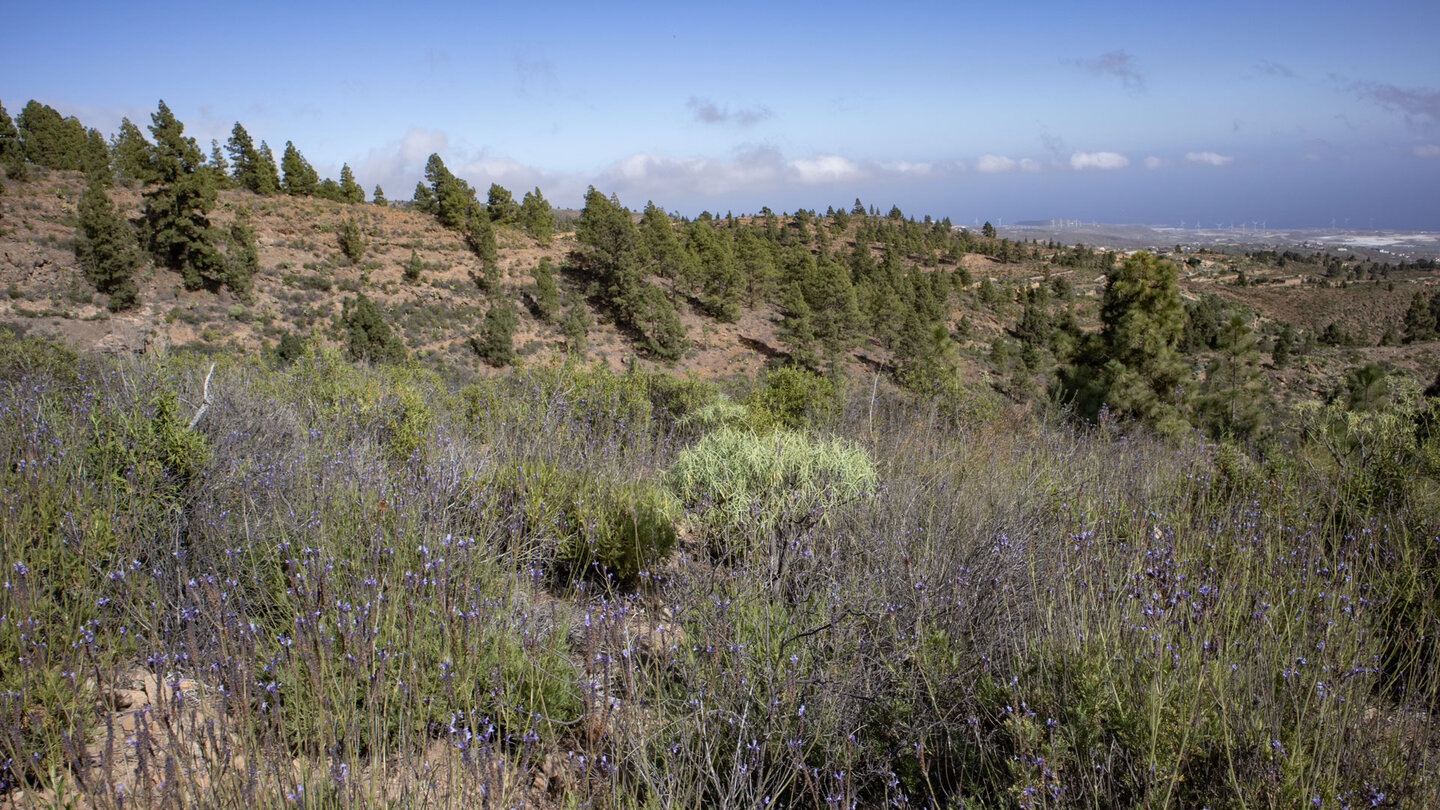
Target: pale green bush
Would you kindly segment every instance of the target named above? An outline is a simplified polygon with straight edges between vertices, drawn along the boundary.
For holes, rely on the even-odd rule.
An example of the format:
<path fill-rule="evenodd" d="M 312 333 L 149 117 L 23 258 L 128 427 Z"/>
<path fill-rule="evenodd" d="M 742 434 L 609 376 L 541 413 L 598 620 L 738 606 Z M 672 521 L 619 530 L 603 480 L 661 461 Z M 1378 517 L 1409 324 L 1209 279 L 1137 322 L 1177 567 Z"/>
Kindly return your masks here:
<path fill-rule="evenodd" d="M 715 535 L 772 528 L 783 522 L 804 522 L 822 520 L 829 509 L 873 491 L 878 479 L 874 463 L 862 447 L 842 439 L 818 439 L 798 430 L 779 430 L 761 435 L 751 430 L 725 427 L 706 435 L 692 447 L 682 452 L 668 473 L 668 484 L 679 499 L 700 515 L 705 528 Z"/>

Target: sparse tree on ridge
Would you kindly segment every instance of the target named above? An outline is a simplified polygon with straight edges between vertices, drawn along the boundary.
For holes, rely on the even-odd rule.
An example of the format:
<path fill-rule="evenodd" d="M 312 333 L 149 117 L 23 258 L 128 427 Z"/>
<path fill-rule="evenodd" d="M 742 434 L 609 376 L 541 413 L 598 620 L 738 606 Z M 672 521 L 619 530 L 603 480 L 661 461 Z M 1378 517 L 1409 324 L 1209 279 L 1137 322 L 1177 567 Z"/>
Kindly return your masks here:
<path fill-rule="evenodd" d="M 104 137 L 97 128 L 89 128 L 86 133 L 86 142 L 82 158 L 83 168 L 87 178 L 87 182 L 97 182 L 107 189 L 114 185 L 114 173 L 111 167 L 111 158 L 109 148 Z"/>
<path fill-rule="evenodd" d="M 291 141 L 287 141 L 281 162 L 283 176 L 282 185 L 286 193 L 292 196 L 314 196 L 319 183 L 318 174 Z"/>
<path fill-rule="evenodd" d="M 272 151 L 263 139 L 257 150 L 256 179 L 256 185 L 254 190 L 259 194 L 269 196 L 277 194 L 281 191 L 280 179 L 277 166 Z"/>
<path fill-rule="evenodd" d="M 47 105 L 31 100 L 22 110 L 16 121 L 21 141 L 24 146 L 26 158 L 32 163 L 54 169 L 69 170 L 79 170 L 83 168 L 86 134 L 84 126 L 74 116 L 62 117 L 60 113 Z"/>
<path fill-rule="evenodd" d="M 365 199 L 363 188 L 356 182 L 353 172 L 347 164 L 342 164 L 339 185 L 340 196 L 343 201 L 349 203 L 363 203 Z"/>
<path fill-rule="evenodd" d="M 137 126 L 127 118 L 123 118 L 118 131 L 112 140 L 111 150 L 114 167 L 120 177 L 127 180 L 144 182 L 149 179 L 151 172 L 150 162 L 151 156 L 150 152 L 151 146 Z"/>

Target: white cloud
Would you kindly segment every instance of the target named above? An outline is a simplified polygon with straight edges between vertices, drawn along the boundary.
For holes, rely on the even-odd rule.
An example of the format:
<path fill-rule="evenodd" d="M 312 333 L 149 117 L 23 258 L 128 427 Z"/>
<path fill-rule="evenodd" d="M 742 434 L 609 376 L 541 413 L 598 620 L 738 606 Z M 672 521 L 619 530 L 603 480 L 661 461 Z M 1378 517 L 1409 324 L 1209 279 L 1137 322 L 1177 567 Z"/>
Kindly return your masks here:
<path fill-rule="evenodd" d="M 1112 152 L 1074 152 L 1070 159 L 1070 167 L 1076 170 L 1097 169 L 1105 170 L 1125 168 L 1130 165 L 1129 159 L 1120 153 Z"/>
<path fill-rule="evenodd" d="M 1432 144 L 1416 145 L 1413 150 L 1414 154 L 1418 157 L 1427 158 L 1431 158 L 1440 157 L 1440 145 Z"/>
<path fill-rule="evenodd" d="M 1167 164 L 1164 159 L 1154 156 L 1147 156 L 1144 160 L 1144 164 L 1147 169 L 1158 169 L 1163 167 Z"/>
<path fill-rule="evenodd" d="M 902 176 L 925 177 L 934 173 L 937 169 L 936 165 L 928 162 L 914 163 L 906 161 L 879 163 L 880 170 Z"/>
<path fill-rule="evenodd" d="M 1233 161 L 1233 157 L 1218 154 L 1213 152 L 1206 151 L 1204 152 L 1190 152 L 1186 154 L 1185 159 L 1187 162 L 1212 166 L 1217 167 L 1221 167 L 1229 164 Z"/>
<path fill-rule="evenodd" d="M 977 170 L 983 173 L 995 173 L 1013 171 L 1017 166 L 1017 161 L 1009 157 L 991 154 L 984 154 L 977 160 Z"/>
<path fill-rule="evenodd" d="M 1019 167 L 1022 172 L 1037 172 L 1041 170 L 1042 164 L 1036 160 L 1028 158 L 1024 158 L 1019 161 Z"/>
<path fill-rule="evenodd" d="M 860 167 L 848 158 L 832 155 L 818 155 L 810 159 L 798 159 L 788 162 L 787 167 L 794 172 L 799 182 L 806 185 L 838 182 L 855 178 L 860 174 Z"/>
<path fill-rule="evenodd" d="M 447 136 L 443 131 L 412 127 L 402 137 L 371 150 L 353 165 L 358 180 L 365 186 L 382 185 L 391 199 L 408 199 L 416 181 L 422 179 L 425 164 L 430 154 L 439 152 L 444 158 L 449 141 Z"/>

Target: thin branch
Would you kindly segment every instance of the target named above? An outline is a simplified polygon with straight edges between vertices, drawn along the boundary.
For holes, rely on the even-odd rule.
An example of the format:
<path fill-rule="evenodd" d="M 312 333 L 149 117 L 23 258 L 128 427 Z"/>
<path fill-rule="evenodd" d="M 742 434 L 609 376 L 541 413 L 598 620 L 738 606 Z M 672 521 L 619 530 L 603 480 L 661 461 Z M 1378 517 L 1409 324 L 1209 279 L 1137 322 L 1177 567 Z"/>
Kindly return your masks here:
<path fill-rule="evenodd" d="M 188 425 L 188 429 L 194 429 L 204 414 L 207 410 L 211 403 L 209 388 L 211 378 L 215 369 L 215 364 L 213 362 L 205 379 L 202 394 L 202 402 L 199 408 L 193 416 Z"/>

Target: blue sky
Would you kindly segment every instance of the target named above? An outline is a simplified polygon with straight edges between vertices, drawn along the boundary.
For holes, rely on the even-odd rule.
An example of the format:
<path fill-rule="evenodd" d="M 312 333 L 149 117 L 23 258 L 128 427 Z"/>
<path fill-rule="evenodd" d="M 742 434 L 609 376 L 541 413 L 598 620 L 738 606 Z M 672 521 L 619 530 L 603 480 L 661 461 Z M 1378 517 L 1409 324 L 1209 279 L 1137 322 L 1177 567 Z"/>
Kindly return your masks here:
<path fill-rule="evenodd" d="M 846 207 L 855 200 L 961 222 L 1060 218 L 1179 225 L 1266 221 L 1270 227 L 1329 226 L 1440 229 L 1440 3 L 1337 3 L 797 3 L 629 4 L 577 3 L 95 4 L 60 1 L 24 4 L 7 12 L 7 45 L 0 53 L 0 100 L 13 116 L 32 97 L 112 134 L 124 115 L 144 127 L 162 97 L 201 144 L 226 139 L 235 120 L 280 152 L 288 139 L 327 177 L 348 162 L 367 191 L 378 182 L 391 199 L 408 198 L 431 151 L 483 192 L 494 181 L 519 194 L 537 185 L 557 205 L 576 206 L 591 183 L 637 209 L 650 200 L 678 212 Z"/>

